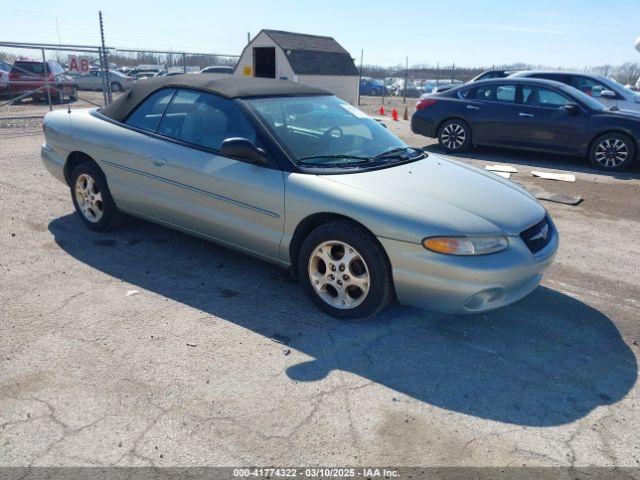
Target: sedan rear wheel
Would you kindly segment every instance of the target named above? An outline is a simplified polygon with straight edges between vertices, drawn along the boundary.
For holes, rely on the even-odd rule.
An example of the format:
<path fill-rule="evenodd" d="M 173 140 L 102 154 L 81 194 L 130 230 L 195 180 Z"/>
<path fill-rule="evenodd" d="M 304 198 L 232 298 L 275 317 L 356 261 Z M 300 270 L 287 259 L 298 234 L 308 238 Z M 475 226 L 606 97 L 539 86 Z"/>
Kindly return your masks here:
<path fill-rule="evenodd" d="M 593 166 L 599 169 L 615 171 L 624 169 L 632 163 L 635 157 L 636 151 L 633 142 L 623 134 L 611 133 L 602 135 L 595 140 L 592 145 L 589 154 L 590 160 Z"/>
<path fill-rule="evenodd" d="M 357 225 L 345 220 L 332 222 L 319 226 L 308 235 L 301 246 L 298 257 L 298 271 L 303 280 L 304 287 L 312 301 L 322 310 L 332 316 L 343 319 L 358 319 L 372 316 L 387 305 L 394 295 L 390 270 L 385 253 L 372 235 Z"/>
<path fill-rule="evenodd" d="M 95 180 L 88 174 L 83 173 L 77 177 L 75 185 L 75 197 L 81 213 L 87 220 L 93 223 L 99 222 L 103 216 L 104 206 L 102 194 Z"/>
<path fill-rule="evenodd" d="M 115 227 L 121 223 L 123 216 L 114 203 L 102 171 L 92 162 L 85 162 L 76 166 L 71 173 L 70 182 L 72 199 L 77 213 L 85 225 L 91 229 L 99 231 L 108 230 Z"/>
<path fill-rule="evenodd" d="M 464 121 L 456 119 L 445 121 L 441 127 L 438 134 L 438 139 L 440 144 L 446 151 L 451 153 L 460 152 L 467 150 L 471 144 L 471 131 L 468 125 Z"/>

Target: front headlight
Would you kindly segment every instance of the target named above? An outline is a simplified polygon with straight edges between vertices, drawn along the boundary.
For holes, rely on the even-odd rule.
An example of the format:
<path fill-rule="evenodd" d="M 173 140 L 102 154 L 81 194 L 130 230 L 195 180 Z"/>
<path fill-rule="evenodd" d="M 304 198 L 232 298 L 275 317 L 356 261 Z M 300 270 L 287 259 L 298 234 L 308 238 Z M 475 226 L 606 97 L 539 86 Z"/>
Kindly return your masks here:
<path fill-rule="evenodd" d="M 425 238 L 422 242 L 423 247 L 431 251 L 443 254 L 454 255 L 484 255 L 498 252 L 506 249 L 508 245 L 508 241 L 506 237 L 502 236 L 486 236 L 478 237 L 454 236 L 452 237 L 433 237 Z"/>

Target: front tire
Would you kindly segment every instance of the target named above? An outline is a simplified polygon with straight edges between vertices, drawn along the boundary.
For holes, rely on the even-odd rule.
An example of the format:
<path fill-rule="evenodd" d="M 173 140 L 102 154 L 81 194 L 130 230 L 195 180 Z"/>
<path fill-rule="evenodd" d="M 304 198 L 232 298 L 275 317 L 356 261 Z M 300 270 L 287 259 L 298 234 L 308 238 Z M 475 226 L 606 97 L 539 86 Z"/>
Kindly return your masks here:
<path fill-rule="evenodd" d="M 636 155 L 636 150 L 634 142 L 624 134 L 614 133 L 606 133 L 596 138 L 592 143 L 589 153 L 589 160 L 594 167 L 601 170 L 610 171 L 617 171 L 625 169 L 632 163 Z"/>
<path fill-rule="evenodd" d="M 114 92 L 118 92 L 122 91 L 122 85 L 118 82 L 112 82 L 111 85 L 111 91 Z"/>
<path fill-rule="evenodd" d="M 70 178 L 71 194 L 74 206 L 79 217 L 88 228 L 97 231 L 105 231 L 116 227 L 121 223 L 123 215 L 115 205 L 102 171 L 93 162 L 85 162 L 76 166 L 73 170 Z"/>
<path fill-rule="evenodd" d="M 445 149 L 449 153 L 456 153 L 463 152 L 469 149 L 471 145 L 471 130 L 468 124 L 462 120 L 456 119 L 452 119 L 444 122 L 438 132 L 438 141 L 441 147 Z"/>
<path fill-rule="evenodd" d="M 374 315 L 384 308 L 393 298 L 393 287 L 390 267 L 385 253 L 374 237 L 370 233 L 348 221 L 336 221 L 319 226 L 308 235 L 301 246 L 298 257 L 298 271 L 305 290 L 313 302 L 324 312 L 338 319 L 363 319 Z"/>

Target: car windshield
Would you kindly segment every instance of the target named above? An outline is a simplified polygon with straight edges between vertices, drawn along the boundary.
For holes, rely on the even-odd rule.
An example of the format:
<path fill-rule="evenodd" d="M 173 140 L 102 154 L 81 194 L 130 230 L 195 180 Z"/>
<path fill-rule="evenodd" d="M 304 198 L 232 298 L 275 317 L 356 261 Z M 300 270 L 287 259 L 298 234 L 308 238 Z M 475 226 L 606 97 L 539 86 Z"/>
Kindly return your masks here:
<path fill-rule="evenodd" d="M 421 151 L 408 146 L 378 122 L 356 108 L 334 96 L 300 96 L 251 99 L 246 101 L 268 126 L 290 152 L 298 166 L 317 167 L 347 167 L 412 160 L 420 158 L 424 155 Z"/>

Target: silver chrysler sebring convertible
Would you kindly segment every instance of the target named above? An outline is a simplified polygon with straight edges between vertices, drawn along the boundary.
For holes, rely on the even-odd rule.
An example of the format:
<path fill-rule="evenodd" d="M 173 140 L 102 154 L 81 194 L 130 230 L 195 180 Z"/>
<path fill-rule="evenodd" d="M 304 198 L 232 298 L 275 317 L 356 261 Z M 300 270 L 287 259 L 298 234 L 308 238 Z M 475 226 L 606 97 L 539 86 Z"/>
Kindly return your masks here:
<path fill-rule="evenodd" d="M 107 230 L 117 225 L 125 213 L 175 228 L 290 268 L 314 302 L 325 312 L 338 318 L 363 318 L 377 313 L 395 297 L 400 303 L 443 312 L 472 313 L 498 308 L 522 298 L 538 286 L 545 268 L 551 263 L 558 246 L 558 232 L 544 208 L 524 190 L 496 175 L 407 146 L 382 125 L 351 105 L 322 90 L 287 81 L 236 77 L 213 79 L 193 75 L 153 78 L 140 83 L 104 109 L 50 112 L 45 118 L 42 159 L 49 172 L 70 187 L 72 200 L 79 217 L 90 230 Z"/>

